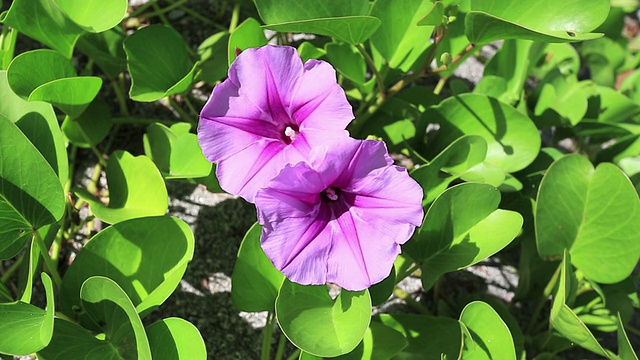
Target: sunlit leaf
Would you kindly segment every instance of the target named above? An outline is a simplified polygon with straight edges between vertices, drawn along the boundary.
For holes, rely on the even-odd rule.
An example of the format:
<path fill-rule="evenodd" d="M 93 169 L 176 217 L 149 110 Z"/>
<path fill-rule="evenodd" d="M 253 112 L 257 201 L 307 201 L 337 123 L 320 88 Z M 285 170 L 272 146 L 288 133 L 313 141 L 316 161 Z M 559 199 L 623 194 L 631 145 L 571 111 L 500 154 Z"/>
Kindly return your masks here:
<path fill-rule="evenodd" d="M 276 314 L 280 327 L 289 340 L 299 348 L 311 354 L 324 357 L 333 357 L 348 353 L 354 349 L 361 341 L 370 323 L 371 311 L 371 300 L 367 290 L 355 292 L 347 291 L 343 289 L 335 300 L 331 299 L 326 286 L 304 286 L 285 280 L 280 289 L 276 303 Z"/>
<path fill-rule="evenodd" d="M 492 1 L 471 1 L 471 10 L 465 18 L 465 32 L 471 43 L 483 44 L 502 39 L 511 39 L 516 38 L 548 42 L 559 42 L 580 41 L 593 39 L 603 35 L 591 32 L 606 20 L 610 8 L 609 0 L 590 0 L 586 3 L 582 0 L 567 0 L 560 3 L 553 0 L 536 0 L 515 3 L 509 0 L 494 0 Z"/>
<path fill-rule="evenodd" d="M 14 355 L 27 355 L 40 350 L 47 346 L 51 340 L 54 329 L 54 311 L 55 313 L 53 285 L 50 278 L 47 274 L 42 273 L 41 277 L 45 290 L 47 305 L 47 309 L 43 310 L 33 305 L 20 301 L 9 303 L 0 303 L 0 316 L 2 320 L 0 323 L 0 353 Z"/>
<path fill-rule="evenodd" d="M 152 358 L 158 360 L 191 359 L 207 359 L 207 353 L 204 341 L 198 329 L 192 324 L 185 320 L 178 318 L 167 318 L 156 322 L 146 327 L 147 334 L 151 350 Z"/>
<path fill-rule="evenodd" d="M 254 0 L 260 16 L 268 29 L 283 32 L 300 32 L 331 36 L 348 43 L 357 44 L 364 42 L 374 33 L 380 24 L 380 20 L 372 16 L 368 16 L 369 12 L 369 0 L 348 0 L 332 3 L 330 7 L 321 2 L 310 0 L 299 1 L 293 0 Z"/>
<path fill-rule="evenodd" d="M 74 0 L 53 0 L 59 8 L 70 19 L 85 30 L 96 33 L 105 31 L 117 25 L 124 17 L 127 11 L 128 3 L 126 0 L 111 0 L 107 1 L 101 0 L 86 0 L 80 3 Z"/>
<path fill-rule="evenodd" d="M 80 305 L 80 288 L 84 281 L 92 276 L 104 276 L 114 280 L 122 288 L 133 303 L 139 313 L 144 313 L 160 305 L 176 288 L 185 271 L 187 264 L 193 257 L 194 245 L 193 234 L 186 223 L 174 217 L 146 217 L 127 221 L 110 226 L 93 237 L 78 254 L 63 280 L 60 302 L 60 308 L 70 316 L 74 316 L 74 308 Z"/>
<path fill-rule="evenodd" d="M 143 155 L 135 157 L 126 151 L 119 150 L 113 153 L 107 163 L 106 177 L 109 190 L 109 202 L 106 206 L 83 188 L 76 189 L 76 194 L 88 202 L 94 215 L 104 221 L 112 224 L 129 219 L 150 216 L 164 215 L 168 207 L 168 195 L 163 178 L 151 159 Z"/>
<path fill-rule="evenodd" d="M 61 184 L 53 170 L 38 151 L 18 128 L 15 124 L 0 115 L 0 215 L 3 219 L 0 223 L 0 259 L 11 258 L 23 248 L 27 240 L 33 235 L 34 230 L 55 222 L 61 218 L 64 212 L 65 201 Z"/>

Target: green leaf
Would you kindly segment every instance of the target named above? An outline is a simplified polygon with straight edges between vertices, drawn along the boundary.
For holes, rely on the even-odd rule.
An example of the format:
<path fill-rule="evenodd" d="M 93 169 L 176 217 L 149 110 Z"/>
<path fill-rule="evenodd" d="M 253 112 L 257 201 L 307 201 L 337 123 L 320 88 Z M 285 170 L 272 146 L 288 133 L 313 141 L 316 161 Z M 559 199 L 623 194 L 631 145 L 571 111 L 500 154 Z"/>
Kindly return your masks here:
<path fill-rule="evenodd" d="M 191 359 L 207 359 L 207 353 L 204 341 L 200 333 L 196 327 L 187 321 L 179 318 L 167 318 L 149 325 L 146 330 L 151 350 L 152 358 L 158 360 Z"/>
<path fill-rule="evenodd" d="M 189 57 L 187 46 L 181 35 L 171 28 L 163 25 L 151 25 L 137 31 L 125 39 L 123 43 L 127 58 L 127 66 L 132 79 L 132 83 L 129 94 L 134 101 L 151 102 L 169 95 L 184 93 L 191 85 L 197 65 L 192 63 Z"/>
<path fill-rule="evenodd" d="M 12 28 L 7 27 L 2 30 L 0 34 L 0 70 L 6 70 L 14 56 L 18 32 L 17 30 Z"/>
<path fill-rule="evenodd" d="M 42 349 L 50 343 L 54 329 L 54 314 L 55 310 L 54 301 L 54 294 L 52 282 L 50 278 L 46 273 L 42 273 L 41 277 L 45 290 L 47 304 L 47 308 L 44 310 L 30 304 L 19 301 L 11 303 L 0 303 L 0 318 L 2 318 L 2 322 L 0 322 L 0 353 L 20 356 L 21 355 L 28 355 Z"/>
<path fill-rule="evenodd" d="M 577 76 L 573 74 L 565 77 L 557 68 L 547 74 L 541 81 L 536 89 L 537 101 L 535 104 L 534 114 L 538 127 L 547 127 L 553 125 L 576 125 L 582 120 L 588 109 L 588 99 L 595 88 L 591 81 L 578 81 Z M 535 99 L 535 95 L 529 99 Z"/>
<path fill-rule="evenodd" d="M 465 32 L 470 42 L 477 44 L 485 44 L 496 40 L 518 38 L 546 42 L 565 42 L 589 40 L 602 36 L 602 34 L 589 33 L 604 22 L 609 12 L 609 0 L 589 0 L 587 5 L 583 0 L 567 0 L 560 3 L 553 0 L 535 0 L 515 3 L 509 0 L 479 1 L 471 1 L 471 10 L 465 18 Z"/>
<path fill-rule="evenodd" d="M 106 138 L 110 130 L 112 125 L 109 106 L 105 101 L 99 100 L 94 100 L 88 107 L 85 112 L 77 118 L 73 119 L 69 117 L 65 117 L 62 127 L 64 133 L 68 140 L 78 147 L 87 148 L 96 145 Z"/>
<path fill-rule="evenodd" d="M 110 344 L 118 349 L 118 353 L 125 359 L 151 359 L 151 353 L 143 325 L 134 305 L 123 290 L 111 279 L 99 276 L 95 276 L 87 279 L 82 285 L 80 292 L 83 307 L 86 313 L 104 332 Z"/>
<path fill-rule="evenodd" d="M 275 302 L 280 288 L 284 279 L 284 275 L 274 267 L 263 251 L 260 244 L 260 236 L 262 229 L 256 222 L 247 232 L 240 246 L 237 258 L 232 275 L 232 300 L 235 307 L 242 311 L 252 312 L 263 311 L 273 311 L 275 308 Z"/>
<path fill-rule="evenodd" d="M 223 31 L 215 34 L 204 40 L 198 47 L 197 52 L 200 57 L 199 63 L 200 71 L 198 78 L 208 83 L 214 83 L 226 77 L 228 70 L 228 61 L 227 50 L 229 43 L 229 32 Z"/>
<path fill-rule="evenodd" d="M 584 65 L 589 67 L 590 77 L 597 84 L 608 87 L 615 87 L 617 71 L 624 63 L 626 59 L 626 52 L 622 45 L 607 37 L 603 37 L 595 40 L 585 42 L 581 45 L 579 50 L 584 60 Z"/>
<path fill-rule="evenodd" d="M 443 355 L 446 359 L 459 359 L 462 354 L 463 340 L 463 335 L 459 322 L 450 318 L 429 316 L 410 314 L 381 314 L 380 319 L 383 324 L 403 334 L 406 338 L 408 342 L 408 346 L 395 356 L 394 359 L 403 360 L 441 360 Z"/>
<path fill-rule="evenodd" d="M 624 329 L 624 325 L 620 316 L 618 313 L 617 319 L 618 329 L 617 328 L 618 346 L 618 354 L 621 360 L 638 360 L 636 353 L 633 348 L 626 333 Z"/>
<path fill-rule="evenodd" d="M 78 117 L 95 97 L 102 86 L 102 80 L 98 77 L 77 77 L 74 69 L 66 58 L 56 51 L 48 50 L 33 50 L 17 56 L 11 63 L 7 71 L 7 81 L 16 94 L 29 101 L 45 101 L 60 109 L 72 118 Z"/>
<path fill-rule="evenodd" d="M 371 10 L 371 15 L 381 20 L 381 24 L 375 33 L 371 36 L 370 41 L 372 45 L 380 54 L 384 59 L 388 60 L 392 68 L 398 67 L 409 54 L 417 55 L 426 49 L 430 44 L 429 38 L 431 34 L 432 29 L 423 27 L 417 25 L 419 20 L 428 10 L 432 4 L 428 2 L 419 0 L 396 0 L 392 1 L 384 0 L 375 1 Z M 439 20 L 442 21 L 442 15 Z"/>
<path fill-rule="evenodd" d="M 126 56 L 122 45 L 126 35 L 124 33 L 122 29 L 116 28 L 97 34 L 91 33 L 87 33 L 78 39 L 77 48 L 91 58 L 102 70 L 110 79 L 115 79 L 118 75 L 126 70 Z"/>
<path fill-rule="evenodd" d="M 325 55 L 324 49 L 319 48 L 307 41 L 300 44 L 297 49 L 301 58 L 303 62 L 305 62 L 310 59 L 318 59 Z"/>
<path fill-rule="evenodd" d="M 587 159 L 579 155 L 568 155 L 558 160 L 551 165 L 541 183 L 538 193 L 535 215 L 535 223 L 538 251 L 542 257 L 559 257 L 566 249 L 571 255 L 572 263 L 590 279 L 600 283 L 616 283 L 630 275 L 640 256 L 640 246 L 636 234 L 640 233 L 640 201 L 632 184 L 620 169 L 609 163 L 602 163 L 595 169 Z"/>
<path fill-rule="evenodd" d="M 212 169 L 212 165 L 204 156 L 198 142 L 196 135 L 188 132 L 184 133 L 177 133 L 173 130 L 179 124 L 174 124 L 171 129 L 159 123 L 154 123 L 149 125 L 143 139 L 146 154 L 155 162 L 165 179 L 179 179 L 204 177 L 208 175 Z M 190 124 L 182 123 L 188 128 L 190 128 Z"/>
<path fill-rule="evenodd" d="M 411 176 L 422 186 L 424 193 L 423 207 L 429 204 L 438 196 L 454 181 L 462 174 L 474 166 L 481 163 L 486 158 L 487 145 L 486 141 L 481 136 L 475 135 L 466 135 L 457 139 L 446 148 L 430 162 L 415 169 L 410 172 Z"/>
<path fill-rule="evenodd" d="M 276 315 L 282 331 L 293 344 L 310 354 L 325 357 L 333 357 L 348 353 L 354 349 L 361 341 L 370 322 L 371 312 L 371 300 L 367 290 L 355 292 L 347 291 L 343 289 L 334 302 L 329 295 L 326 286 L 305 286 L 293 283 L 285 279 L 280 289 L 276 302 Z"/>
<path fill-rule="evenodd" d="M 94 215 L 101 220 L 111 224 L 134 218 L 149 216 L 164 215 L 168 208 L 168 195 L 163 178 L 151 159 L 143 155 L 135 157 L 126 151 L 118 150 L 112 154 L 107 163 L 106 175 L 110 198 L 108 206 L 105 205 L 84 189 L 76 189 L 75 194 L 88 202 Z"/>
<path fill-rule="evenodd" d="M 47 347 L 37 353 L 38 359 L 45 360 L 56 360 L 79 359 L 91 354 L 92 360 L 104 360 L 123 359 L 116 348 L 108 341 L 98 339 L 92 333 L 75 323 L 58 318 L 54 320 L 54 328 L 53 337 Z"/>
<path fill-rule="evenodd" d="M 0 115 L 0 173 L 0 214 L 3 220 L 0 224 L 0 259 L 10 258 L 17 254 L 33 234 L 34 230 L 58 221 L 64 213 L 65 201 L 62 187 L 58 178 L 44 158 L 19 129 L 16 125 Z"/>
<path fill-rule="evenodd" d="M 438 105 L 427 110 L 423 116 L 432 121 L 440 124 L 440 128 L 436 136 L 426 149 L 434 153 L 440 152 L 456 139 L 464 135 L 481 135 L 488 143 L 486 162 L 499 167 L 507 172 L 514 172 L 524 168 L 535 159 L 540 149 L 541 140 L 538 131 L 532 121 L 514 108 L 495 99 L 483 95 L 473 94 L 465 94 L 449 98 L 443 101 Z"/>
<path fill-rule="evenodd" d="M 0 22 L 11 27 L 15 28 L 26 35 L 58 51 L 68 59 L 72 56 L 74 46 L 77 40 L 84 31 L 65 16 L 63 12 L 59 9 L 54 0 L 14 0 L 9 10 L 0 14 Z"/>
<path fill-rule="evenodd" d="M 417 24 L 419 26 L 430 26 L 428 25 L 435 26 L 442 25 L 446 20 L 444 13 L 444 4 L 440 1 L 435 1 L 431 6 L 429 10 L 420 20 Z"/>
<path fill-rule="evenodd" d="M 522 97 L 525 82 L 527 78 L 528 70 L 530 62 L 530 54 L 533 42 L 526 40 L 505 40 L 501 48 L 490 60 L 485 66 L 483 79 L 488 76 L 498 76 L 506 80 L 506 87 L 505 91 L 498 99 L 506 103 L 514 105 Z"/>
<path fill-rule="evenodd" d="M 465 306 L 460 315 L 460 320 L 470 332 L 472 337 L 471 344 L 465 343 L 465 347 L 462 355 L 464 359 L 516 359 L 516 355 L 514 343 L 509 329 L 505 323 L 494 309 L 486 303 L 479 301 L 475 301 Z"/>
<path fill-rule="evenodd" d="M 351 44 L 359 44 L 368 39 L 376 30 L 380 24 L 380 20 L 372 16 L 368 16 L 369 10 L 369 0 L 348 0 L 332 3 L 330 7 L 321 2 L 310 0 L 297 1 L 293 0 L 254 0 L 256 6 L 266 28 L 281 32 L 295 32 L 310 33 L 329 36 Z"/>
<path fill-rule="evenodd" d="M 241 51 L 250 48 L 262 47 L 268 43 L 263 30 L 258 21 L 252 18 L 248 18 L 243 22 L 230 34 L 227 47 L 228 57 L 228 66 L 235 60 L 237 50 Z"/>
<path fill-rule="evenodd" d="M 385 360 L 390 359 L 404 348 L 408 346 L 408 340 L 399 332 L 378 322 L 372 322 L 366 331 L 362 341 L 352 352 L 338 357 L 337 359 L 344 360 Z"/>
<path fill-rule="evenodd" d="M 388 99 L 364 125 L 359 132 L 361 136 L 373 135 L 381 137 L 385 142 L 391 151 L 398 151 L 402 149 L 408 140 L 413 140 L 416 134 L 416 127 L 413 123 L 420 117 L 420 113 L 416 106 L 402 99 L 396 97 Z"/>
<path fill-rule="evenodd" d="M 531 52 L 537 54 L 537 59 L 532 59 L 534 67 L 530 68 L 530 74 L 539 79 L 543 79 L 549 72 L 557 68 L 562 75 L 566 76 L 573 75 L 577 75 L 580 68 L 580 57 L 573 45 L 566 43 L 551 43 L 547 44 L 535 42 Z M 533 50 L 538 47 L 540 50 Z"/>
<path fill-rule="evenodd" d="M 325 52 L 328 60 L 336 69 L 339 73 L 356 84 L 364 84 L 366 80 L 366 64 L 363 57 L 356 48 L 352 45 L 341 43 L 327 43 L 325 46 Z"/>
<path fill-rule="evenodd" d="M 570 255 L 565 250 L 563 261 L 560 266 L 560 273 L 559 284 L 554 297 L 549 321 L 552 327 L 568 340 L 582 347 L 607 358 L 611 358 L 608 353 L 597 341 L 591 332 L 566 303 L 567 298 L 571 295 L 569 288 L 570 282 L 568 278 L 572 276 Z"/>
<path fill-rule="evenodd" d="M 6 71 L 0 71 L 0 92 L 2 95 L 0 98 L 0 115 L 5 117 L 16 124 L 18 127 L 38 150 L 57 174 L 62 185 L 69 179 L 69 164 L 66 147 L 54 110 L 50 104 L 37 101 L 31 102 L 24 100 L 14 93 L 7 82 L 7 75 Z"/>
<path fill-rule="evenodd" d="M 188 262 L 193 258 L 194 242 L 193 234 L 186 223 L 174 217 L 147 217 L 126 221 L 110 226 L 93 237 L 78 254 L 64 277 L 61 289 L 60 309 L 72 317 L 75 309 L 80 303 L 79 294 L 82 283 L 91 276 L 104 276 L 114 280 L 126 293 L 136 307 L 137 311 L 142 314 L 160 305 L 175 289 L 184 273 Z"/>
<path fill-rule="evenodd" d="M 423 262 L 422 279 L 424 288 L 428 289 L 441 274 L 470 266 L 498 252 L 512 241 L 520 231 L 523 223 L 523 217 L 518 212 L 497 209 L 501 197 L 499 191 L 490 185 L 467 183 L 450 188 L 439 196 L 430 207 L 420 228 L 403 248 L 414 260 Z"/>
<path fill-rule="evenodd" d="M 97 33 L 105 31 L 119 24 L 126 14 L 128 5 L 127 0 L 112 0 L 108 1 L 100 0 L 89 0 L 79 3 L 74 0 L 54 0 L 59 9 L 70 19 L 85 30 L 91 32 Z"/>

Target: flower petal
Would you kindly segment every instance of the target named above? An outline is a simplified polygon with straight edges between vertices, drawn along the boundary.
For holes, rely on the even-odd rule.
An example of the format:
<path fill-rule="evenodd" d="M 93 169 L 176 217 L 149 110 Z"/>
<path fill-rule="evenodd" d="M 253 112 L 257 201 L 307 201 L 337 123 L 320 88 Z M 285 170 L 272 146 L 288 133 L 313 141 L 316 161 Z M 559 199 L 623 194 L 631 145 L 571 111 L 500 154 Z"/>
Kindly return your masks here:
<path fill-rule="evenodd" d="M 228 80 L 215 87 L 212 95 L 203 108 L 198 126 L 198 139 L 205 156 L 210 161 L 215 162 L 223 160 L 249 146 L 255 142 L 265 137 L 273 138 L 279 136 L 275 127 L 270 121 L 266 121 L 263 115 L 258 109 L 254 108 L 239 96 L 237 87 Z"/>
<path fill-rule="evenodd" d="M 330 214 L 326 208 L 318 207 L 318 214 L 310 217 L 292 218 L 286 219 L 279 223 L 273 224 L 272 228 L 264 227 L 261 239 L 262 248 L 275 267 L 292 281 L 300 284 L 311 285 L 325 284 L 327 280 L 327 259 L 330 252 L 332 231 L 327 225 Z"/>
<path fill-rule="evenodd" d="M 269 182 L 267 187 L 259 190 L 255 198 L 255 203 L 258 210 L 260 225 L 267 226 L 271 223 L 284 221 L 286 219 L 291 218 L 308 217 L 314 215 L 320 202 L 320 192 L 326 188 L 326 186 L 316 171 L 310 168 L 308 164 L 304 163 L 299 163 L 294 166 L 288 165 L 271 181 Z"/>
<path fill-rule="evenodd" d="M 308 128 L 322 129 L 332 131 L 345 128 L 355 116 L 343 90 L 337 83 L 335 71 L 331 65 L 325 62 L 316 60 L 309 60 L 304 65 L 304 72 L 300 78 L 300 82 L 294 94 L 285 94 L 285 100 L 292 111 L 292 117 L 301 129 Z"/>
<path fill-rule="evenodd" d="M 216 170 L 216 174 L 222 189 L 229 193 L 237 195 L 242 197 L 249 202 L 253 202 L 255 195 L 259 189 L 265 186 L 278 172 L 287 162 L 283 153 L 284 144 L 274 141 L 260 140 L 248 147 L 218 163 Z"/>
<path fill-rule="evenodd" d="M 281 124 L 290 121 L 291 115 L 288 104 L 297 87 L 303 72 L 303 64 L 295 48 L 291 47 L 269 45 L 259 48 L 247 49 L 240 54 L 231 66 L 228 77 L 239 87 L 239 94 L 252 105 L 262 110 L 262 112 L 270 116 L 274 124 Z"/>
<path fill-rule="evenodd" d="M 397 226 L 392 226 L 382 218 L 370 216 L 365 212 L 344 211 L 337 220 L 332 221 L 333 233 L 332 245 L 327 264 L 327 281 L 335 283 L 345 289 L 355 291 L 362 290 L 385 279 L 389 274 L 396 258 L 400 251 L 400 247 L 395 240 L 398 235 L 395 231 L 400 230 L 405 234 L 407 232 Z"/>

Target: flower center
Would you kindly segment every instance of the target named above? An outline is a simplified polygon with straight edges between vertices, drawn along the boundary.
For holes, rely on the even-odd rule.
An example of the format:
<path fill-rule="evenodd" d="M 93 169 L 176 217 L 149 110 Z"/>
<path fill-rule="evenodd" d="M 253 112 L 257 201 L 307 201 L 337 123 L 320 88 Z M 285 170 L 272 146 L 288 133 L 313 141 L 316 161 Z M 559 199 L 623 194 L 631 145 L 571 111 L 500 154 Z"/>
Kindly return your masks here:
<path fill-rule="evenodd" d="M 332 201 L 337 201 L 339 197 L 340 189 L 332 187 L 327 187 L 322 193 L 321 195 L 326 199 Z"/>
<path fill-rule="evenodd" d="M 299 128 L 295 125 L 289 125 L 291 126 L 286 126 L 286 127 L 283 132 L 283 138 L 282 136 L 283 141 L 287 144 L 291 144 L 297 137 L 299 133 Z"/>

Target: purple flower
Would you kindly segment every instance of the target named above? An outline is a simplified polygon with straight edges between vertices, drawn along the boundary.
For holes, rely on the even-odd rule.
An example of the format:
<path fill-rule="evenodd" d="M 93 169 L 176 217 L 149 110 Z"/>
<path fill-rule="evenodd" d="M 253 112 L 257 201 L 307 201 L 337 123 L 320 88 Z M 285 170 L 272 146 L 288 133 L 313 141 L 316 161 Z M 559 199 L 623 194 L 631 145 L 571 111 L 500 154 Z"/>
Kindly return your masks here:
<path fill-rule="evenodd" d="M 315 149 L 310 153 L 310 163 L 300 163 L 286 166 L 266 187 L 258 192 L 255 200 L 260 223 L 263 227 L 261 238 L 262 247 L 271 262 L 292 281 L 303 284 L 317 284 L 334 283 L 348 290 L 362 290 L 386 278 L 389 274 L 395 259 L 401 251 L 400 246 L 408 240 L 416 227 L 422 223 L 423 212 L 421 204 L 423 193 L 419 185 L 410 177 L 404 168 L 393 165 L 383 142 L 376 141 L 345 139 L 327 147 Z"/>
<path fill-rule="evenodd" d="M 354 116 L 344 92 L 337 83 L 334 69 L 326 61 L 310 60 L 303 64 L 295 48 L 280 46 L 267 46 L 260 48 L 244 50 L 229 68 L 228 79 L 215 87 L 212 95 L 201 112 L 198 130 L 198 139 L 205 155 L 209 161 L 218 163 L 216 173 L 222 188 L 227 192 L 238 195 L 252 203 L 257 191 L 273 178 L 287 164 L 306 160 L 310 150 L 337 138 L 348 137 L 346 127 Z"/>

